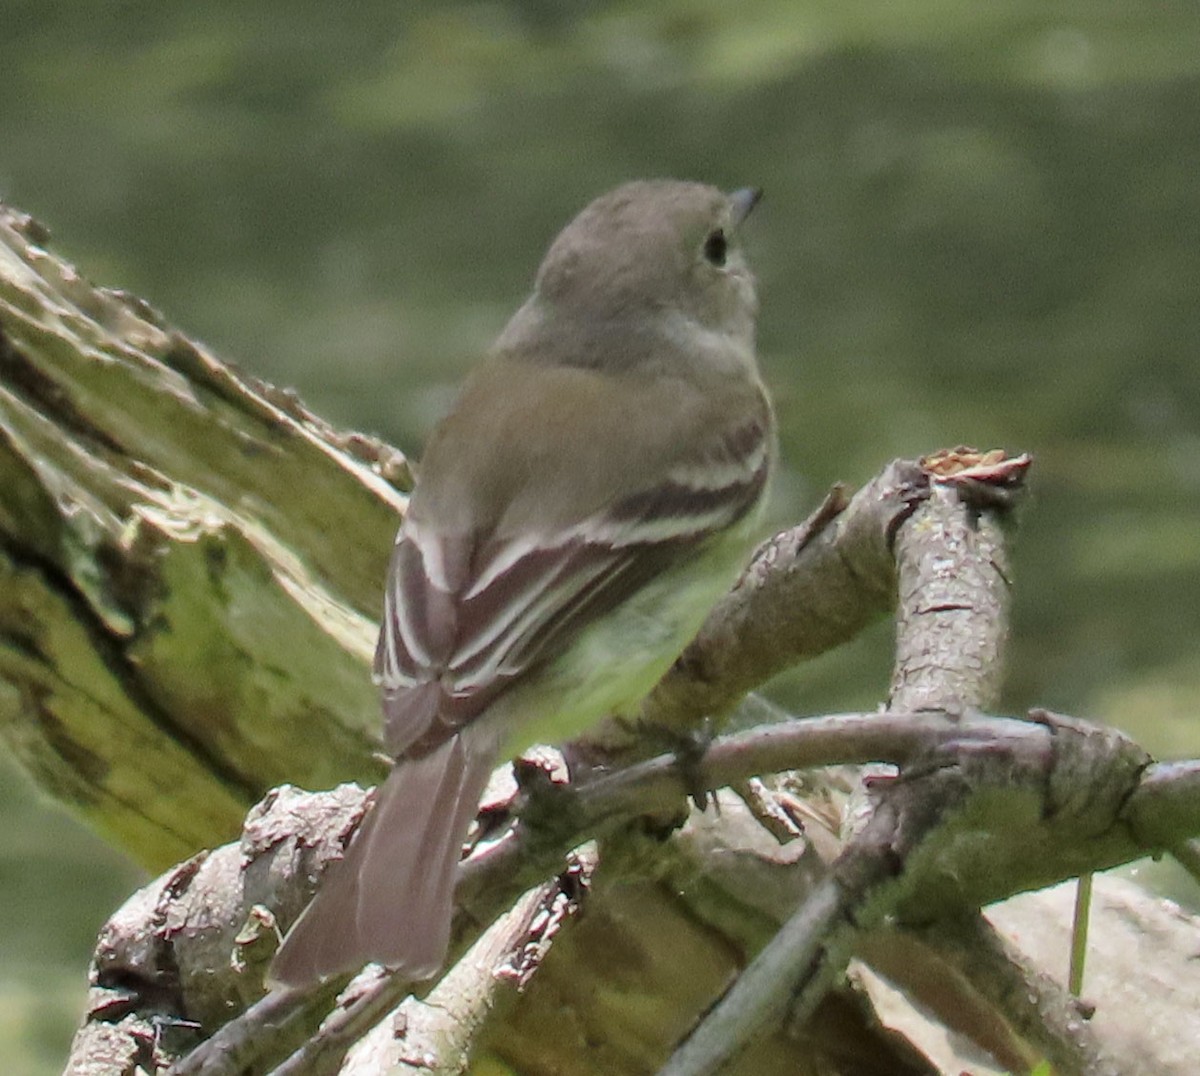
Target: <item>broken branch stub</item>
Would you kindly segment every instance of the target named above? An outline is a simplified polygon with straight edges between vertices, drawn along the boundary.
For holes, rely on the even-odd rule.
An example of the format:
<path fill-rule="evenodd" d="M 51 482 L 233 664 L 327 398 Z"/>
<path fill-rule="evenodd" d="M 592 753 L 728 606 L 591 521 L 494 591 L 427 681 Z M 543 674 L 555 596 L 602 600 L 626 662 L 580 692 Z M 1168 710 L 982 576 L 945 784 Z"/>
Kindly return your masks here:
<path fill-rule="evenodd" d="M 34 777 L 142 864 L 159 869 L 236 833 L 245 810 L 271 785 L 288 779 L 323 788 L 347 777 L 376 775 L 377 703 L 367 674 L 382 579 L 410 474 L 400 453 L 368 437 L 337 432 L 295 398 L 221 363 L 134 297 L 94 286 L 46 248 L 45 230 L 16 211 L 0 205 L 0 734 Z"/>

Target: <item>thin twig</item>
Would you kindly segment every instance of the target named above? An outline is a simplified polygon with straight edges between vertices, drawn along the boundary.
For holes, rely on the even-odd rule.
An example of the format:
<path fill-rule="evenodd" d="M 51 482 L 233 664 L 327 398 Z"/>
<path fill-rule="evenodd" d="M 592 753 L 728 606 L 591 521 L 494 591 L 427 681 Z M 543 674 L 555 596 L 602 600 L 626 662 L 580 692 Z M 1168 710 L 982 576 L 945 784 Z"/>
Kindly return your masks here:
<path fill-rule="evenodd" d="M 1087 952 L 1089 917 L 1091 908 L 1093 887 L 1093 876 L 1090 872 L 1082 875 L 1077 879 L 1072 925 L 1072 941 L 1068 977 L 1068 990 L 1076 997 L 1082 996 L 1084 972 Z"/>

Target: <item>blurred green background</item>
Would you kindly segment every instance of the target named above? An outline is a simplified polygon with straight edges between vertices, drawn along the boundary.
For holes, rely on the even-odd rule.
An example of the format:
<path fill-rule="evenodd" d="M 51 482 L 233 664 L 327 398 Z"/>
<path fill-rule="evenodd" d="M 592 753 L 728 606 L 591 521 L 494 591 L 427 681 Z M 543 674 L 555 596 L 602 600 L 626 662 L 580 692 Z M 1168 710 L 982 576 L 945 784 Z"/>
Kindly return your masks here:
<path fill-rule="evenodd" d="M 290 386 L 337 423 L 381 433 L 414 454 L 462 375 L 523 296 L 549 238 L 590 197 L 629 177 L 667 175 L 767 188 L 746 239 L 762 285 L 761 351 L 784 426 L 785 472 L 775 499 L 776 522 L 797 518 L 833 480 L 864 481 L 889 459 L 962 442 L 1034 452 L 1037 461 L 1016 555 L 1016 602 L 1006 706 L 1046 705 L 1120 724 L 1164 757 L 1200 753 L 1200 12 L 1190 0 L 976 3 L 971 0 L 667 0 L 657 3 L 545 0 L 506 3 L 46 3 L 0 0 L 0 196 L 40 217 L 91 279 L 140 293 L 179 324 L 258 375 Z M 131 866 L 42 799 L 0 758 L 0 1053 L 7 1076 L 58 1072 L 83 995 L 84 969 L 95 930 L 137 881 Z M 784 678 L 775 695 L 801 712 L 874 704 L 886 684 L 890 627 L 884 623 L 857 644 Z M 1197 893 L 1177 877 L 1154 880 L 1192 904 Z"/>

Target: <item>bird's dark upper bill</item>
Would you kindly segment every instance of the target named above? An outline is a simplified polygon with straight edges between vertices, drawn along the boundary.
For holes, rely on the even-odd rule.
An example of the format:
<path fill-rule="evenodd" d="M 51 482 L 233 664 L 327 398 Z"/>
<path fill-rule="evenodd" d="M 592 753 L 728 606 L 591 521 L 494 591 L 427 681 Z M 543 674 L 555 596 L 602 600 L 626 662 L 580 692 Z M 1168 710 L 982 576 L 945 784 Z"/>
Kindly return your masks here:
<path fill-rule="evenodd" d="M 737 189 L 728 196 L 732 212 L 732 222 L 735 228 L 742 223 L 762 198 L 763 192 L 761 188 L 753 187 Z"/>

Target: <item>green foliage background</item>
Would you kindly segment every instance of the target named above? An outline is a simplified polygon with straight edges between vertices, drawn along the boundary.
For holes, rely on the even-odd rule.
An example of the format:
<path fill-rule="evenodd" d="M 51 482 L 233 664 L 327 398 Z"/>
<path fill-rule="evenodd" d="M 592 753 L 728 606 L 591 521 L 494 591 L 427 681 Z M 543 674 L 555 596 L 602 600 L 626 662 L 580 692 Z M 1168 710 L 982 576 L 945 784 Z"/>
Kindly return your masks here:
<path fill-rule="evenodd" d="M 336 422 L 384 433 L 414 454 L 466 369 L 522 297 L 548 239 L 591 196 L 629 177 L 667 174 L 768 190 L 747 240 L 762 283 L 761 349 L 783 422 L 787 471 L 775 494 L 778 522 L 803 514 L 832 480 L 864 481 L 889 458 L 962 442 L 1035 452 L 1034 496 L 1021 525 L 1007 707 L 1038 703 L 1112 721 L 1164 756 L 1200 753 L 1200 13 L 1192 3 L 927 0 L 665 0 L 659 3 L 547 0 L 501 3 L 66 3 L 0 0 L 0 196 L 39 216 L 93 280 L 135 291 L 252 372 L 289 385 Z M 82 994 L 82 973 L 95 929 L 135 882 L 121 859 L 40 800 L 2 764 L 0 851 L 0 1055 L 10 1076 L 57 1072 Z M 775 693 L 801 712 L 874 703 L 887 680 L 888 625 L 856 645 L 786 677 Z"/>

